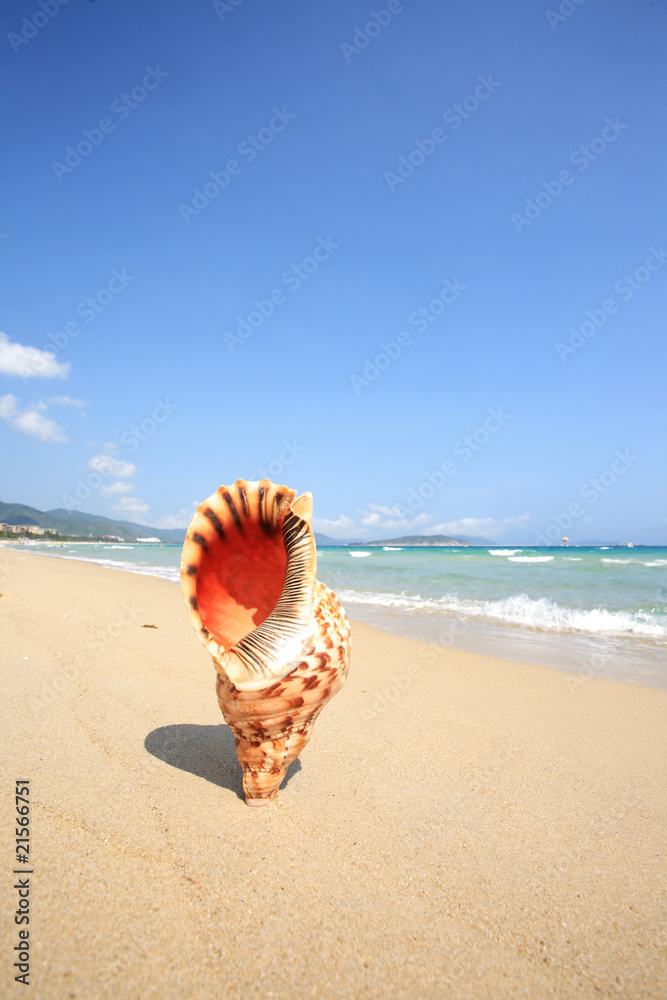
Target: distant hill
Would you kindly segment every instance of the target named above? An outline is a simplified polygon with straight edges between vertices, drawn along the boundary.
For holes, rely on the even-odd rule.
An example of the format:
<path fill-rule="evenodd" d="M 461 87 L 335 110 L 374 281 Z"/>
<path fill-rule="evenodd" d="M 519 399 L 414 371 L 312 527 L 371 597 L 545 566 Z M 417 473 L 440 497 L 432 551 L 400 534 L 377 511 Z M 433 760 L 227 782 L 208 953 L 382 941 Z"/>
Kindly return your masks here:
<path fill-rule="evenodd" d="M 93 537 L 98 538 L 102 535 L 115 535 L 126 541 L 135 541 L 139 537 L 152 536 L 167 544 L 182 544 L 185 537 L 185 529 L 160 529 L 122 520 L 116 520 L 83 512 L 66 510 L 61 508 L 43 512 L 29 506 L 20 504 L 8 504 L 0 501 L 0 522 L 12 524 L 32 524 L 57 530 L 61 534 L 84 538 Z"/>
<path fill-rule="evenodd" d="M 457 538 L 441 535 L 412 535 L 394 538 L 363 542 L 358 541 L 347 543 L 351 546 L 359 546 L 368 547 L 392 545 L 407 547 L 466 547 L 471 545 L 492 546 L 499 544 L 482 537 L 461 536 Z"/>
<path fill-rule="evenodd" d="M 60 508 L 44 512 L 26 505 L 0 502 L 0 522 L 24 525 L 32 524 L 57 530 L 60 534 L 86 538 L 99 538 L 103 535 L 116 535 L 124 541 L 135 541 L 139 537 L 152 536 L 167 544 L 183 544 L 186 529 L 161 529 L 122 520 L 114 520 L 103 516 Z M 482 537 L 461 536 L 457 538 L 441 535 L 413 535 L 367 542 L 357 541 L 341 541 L 314 531 L 316 546 L 365 546 L 369 547 L 391 545 L 406 547 L 453 547 L 475 545 L 497 547 L 497 543 Z"/>
<path fill-rule="evenodd" d="M 344 546 L 346 543 L 314 531 L 313 533 L 316 545 L 327 546 Z"/>
<path fill-rule="evenodd" d="M 98 538 L 102 535 L 117 535 L 125 541 L 136 541 L 137 537 L 152 536 L 167 544 L 182 544 L 185 537 L 185 529 L 160 529 L 122 520 L 114 520 L 103 516 L 59 508 L 44 512 L 26 505 L 4 503 L 0 501 L 0 522 L 19 525 L 37 525 L 41 527 L 54 529 L 64 535 L 71 535 L 83 538 L 94 537 Z M 315 543 L 321 546 L 339 546 L 345 543 L 314 531 Z"/>

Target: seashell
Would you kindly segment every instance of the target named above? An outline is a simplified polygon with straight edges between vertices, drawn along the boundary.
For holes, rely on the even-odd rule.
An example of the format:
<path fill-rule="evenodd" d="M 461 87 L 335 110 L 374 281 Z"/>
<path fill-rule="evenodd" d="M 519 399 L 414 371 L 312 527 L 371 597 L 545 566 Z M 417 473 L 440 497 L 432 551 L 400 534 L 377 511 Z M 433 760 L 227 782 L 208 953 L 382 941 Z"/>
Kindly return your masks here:
<path fill-rule="evenodd" d="M 296 492 L 265 479 L 258 482 L 239 480 L 232 486 L 222 486 L 198 507 L 186 536 L 181 559 L 181 586 L 193 627 L 211 655 L 218 675 L 216 690 L 223 716 L 235 735 L 236 752 L 243 771 L 243 785 L 247 805 L 263 805 L 275 798 L 287 768 L 308 742 L 317 716 L 345 681 L 350 664 L 350 626 L 337 597 L 316 578 L 316 547 L 311 527 L 312 497 L 308 492 L 296 498 Z"/>

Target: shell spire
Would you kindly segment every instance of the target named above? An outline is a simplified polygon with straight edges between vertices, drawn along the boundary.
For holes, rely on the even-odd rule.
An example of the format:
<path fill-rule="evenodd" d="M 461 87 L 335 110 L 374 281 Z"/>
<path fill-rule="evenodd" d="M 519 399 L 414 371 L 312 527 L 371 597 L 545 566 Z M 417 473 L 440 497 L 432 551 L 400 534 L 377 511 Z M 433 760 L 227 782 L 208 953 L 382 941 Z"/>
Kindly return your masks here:
<path fill-rule="evenodd" d="M 261 804 L 274 798 L 285 771 L 308 740 L 313 723 L 324 705 L 343 684 L 349 667 L 350 640 L 348 619 L 334 594 L 316 580 L 316 549 L 311 527 L 312 497 L 308 492 L 298 497 L 294 491 L 265 479 L 258 482 L 239 480 L 232 486 L 223 486 L 199 506 L 186 535 L 181 562 L 182 589 L 192 625 L 213 659 L 218 676 L 217 695 L 224 718 L 235 734 L 237 753 L 244 772 L 244 787 L 248 804 Z"/>

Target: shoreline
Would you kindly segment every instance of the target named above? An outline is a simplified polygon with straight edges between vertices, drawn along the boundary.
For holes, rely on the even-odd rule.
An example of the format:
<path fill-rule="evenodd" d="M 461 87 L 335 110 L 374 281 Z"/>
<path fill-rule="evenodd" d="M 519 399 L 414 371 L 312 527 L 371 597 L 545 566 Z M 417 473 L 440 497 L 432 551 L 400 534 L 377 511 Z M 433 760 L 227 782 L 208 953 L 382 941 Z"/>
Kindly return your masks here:
<path fill-rule="evenodd" d="M 509 662 L 535 664 L 587 678 L 607 679 L 667 691 L 667 649 L 640 635 L 628 636 L 533 628 L 509 622 L 484 621 L 450 613 L 411 613 L 355 600 L 347 596 L 344 588 L 337 593 L 350 616 L 398 637 L 417 639 L 447 649 L 490 656 Z M 178 571 L 173 568 L 136 563 L 124 565 L 112 556 L 114 548 L 134 548 L 137 543 L 114 543 L 84 542 L 75 544 L 107 546 L 109 565 L 72 554 L 36 551 L 30 546 L 21 546 L 16 550 L 25 554 L 85 563 L 144 577 L 148 576 L 178 584 Z M 322 568 L 322 576 L 326 577 L 326 563 Z M 155 548 L 173 547 L 165 543 Z M 47 543 L 59 549 L 60 543 Z"/>
<path fill-rule="evenodd" d="M 179 590 L 155 577 L 117 573 L 81 560 L 31 559 L 11 551 L 0 600 L 4 669 L 0 677 L 7 735 L 0 750 L 7 775 L 30 779 L 36 893 L 31 931 L 31 979 L 36 1000 L 105 1000 L 112 994 L 135 1000 L 154 994 L 181 1000 L 218 998 L 222 972 L 226 997 L 284 1000 L 299 996 L 383 999 L 456 996 L 466 1000 L 589 1000 L 626 995 L 638 1000 L 656 1000 L 665 993 L 663 864 L 667 797 L 667 695 L 660 691 L 472 654 L 393 636 L 355 620 L 349 681 L 324 710 L 275 802 L 262 811 L 245 807 L 233 741 L 216 704 L 212 662 L 192 630 Z M 12 954 L 14 927 L 6 921 L 2 932 L 4 955 Z M 7 849 L 13 853 L 11 814 L 5 800 Z M 251 944 L 253 961 L 238 961 Z"/>

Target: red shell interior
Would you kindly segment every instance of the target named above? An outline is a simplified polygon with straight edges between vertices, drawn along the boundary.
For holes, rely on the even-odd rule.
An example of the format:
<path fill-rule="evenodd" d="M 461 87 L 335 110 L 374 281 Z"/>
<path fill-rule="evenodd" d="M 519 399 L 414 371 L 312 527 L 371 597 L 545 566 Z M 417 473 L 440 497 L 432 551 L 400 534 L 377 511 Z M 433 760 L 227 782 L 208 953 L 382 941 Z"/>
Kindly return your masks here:
<path fill-rule="evenodd" d="M 209 542 L 208 551 L 203 553 L 197 576 L 197 603 L 202 622 L 214 639 L 226 651 L 265 620 L 274 608 L 283 589 L 286 565 L 286 556 L 282 534 L 278 529 L 267 534 L 259 525 L 250 521 L 245 523 L 243 532 L 227 532 L 224 541 L 216 536 Z"/>

